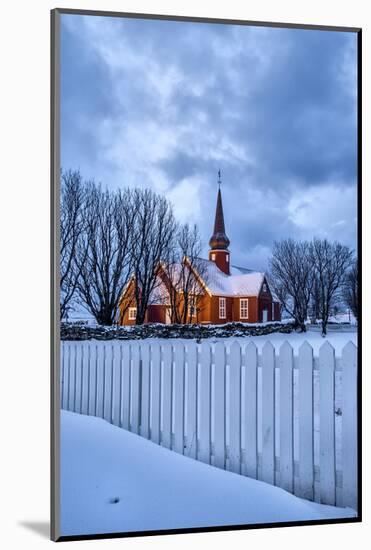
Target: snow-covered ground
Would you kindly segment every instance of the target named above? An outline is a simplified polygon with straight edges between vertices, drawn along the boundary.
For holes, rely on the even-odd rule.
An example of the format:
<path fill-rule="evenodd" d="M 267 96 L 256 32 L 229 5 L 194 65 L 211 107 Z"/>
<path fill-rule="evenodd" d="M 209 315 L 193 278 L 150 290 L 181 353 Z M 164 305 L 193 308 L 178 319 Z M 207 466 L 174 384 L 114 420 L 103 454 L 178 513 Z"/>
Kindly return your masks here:
<path fill-rule="evenodd" d="M 332 323 L 349 323 L 353 325 L 356 325 L 357 321 L 352 312 L 348 312 L 344 313 L 338 313 L 329 317 L 329 322 Z M 320 323 L 320 319 L 318 322 Z"/>
<path fill-rule="evenodd" d="M 101 419 L 61 411 L 61 535 L 73 535 L 171 529 L 214 526 L 310 520 L 351 517 L 355 515 L 354 510 L 326 506 L 300 499 L 276 487 L 204 464 L 163 448 L 141 437 L 114 426 Z"/>
<path fill-rule="evenodd" d="M 350 341 L 357 345 L 357 327 L 353 326 L 347 326 L 339 328 L 329 328 L 328 333 L 325 338 L 321 335 L 321 331 L 319 327 L 309 327 L 306 333 L 294 332 L 288 334 L 280 333 L 273 333 L 265 335 L 221 338 L 211 338 L 202 340 L 202 342 L 208 342 L 211 344 L 222 341 L 228 346 L 233 342 L 237 341 L 242 345 L 253 341 L 260 350 L 266 342 L 269 341 L 273 344 L 277 351 L 282 344 L 287 340 L 296 351 L 305 340 L 312 346 L 315 353 L 317 353 L 319 349 L 326 340 L 329 341 L 339 355 L 345 345 Z M 181 342 L 186 345 L 193 340 L 179 338 L 167 339 L 156 338 L 156 339 L 149 338 L 142 341 L 148 342 L 154 341 L 164 343 L 174 343 Z M 137 340 L 132 342 L 138 342 Z"/>

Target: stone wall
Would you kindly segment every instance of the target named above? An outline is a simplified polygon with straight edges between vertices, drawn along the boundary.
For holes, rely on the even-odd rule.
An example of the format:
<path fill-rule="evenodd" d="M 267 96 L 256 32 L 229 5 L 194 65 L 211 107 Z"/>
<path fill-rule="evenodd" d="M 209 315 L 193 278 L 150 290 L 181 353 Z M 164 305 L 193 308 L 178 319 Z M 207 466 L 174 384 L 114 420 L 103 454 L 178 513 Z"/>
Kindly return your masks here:
<path fill-rule="evenodd" d="M 128 340 L 152 338 L 178 338 L 202 340 L 208 338 L 216 338 L 250 336 L 259 336 L 277 332 L 282 333 L 291 333 L 294 329 L 293 323 L 286 323 L 282 324 L 278 322 L 274 323 L 258 324 L 231 323 L 216 326 L 212 325 L 184 325 L 146 324 L 138 326 L 92 326 L 82 322 L 77 323 L 62 323 L 61 328 L 61 340 L 111 340 L 115 339 L 124 340 Z"/>

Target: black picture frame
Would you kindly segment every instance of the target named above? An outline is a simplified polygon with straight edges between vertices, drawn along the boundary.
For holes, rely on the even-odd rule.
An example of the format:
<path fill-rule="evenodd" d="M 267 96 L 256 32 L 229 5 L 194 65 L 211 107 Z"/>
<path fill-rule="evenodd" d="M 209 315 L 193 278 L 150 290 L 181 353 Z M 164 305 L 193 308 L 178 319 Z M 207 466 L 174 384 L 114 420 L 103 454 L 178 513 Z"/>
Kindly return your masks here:
<path fill-rule="evenodd" d="M 311 24 L 297 24 L 201 17 L 162 15 L 155 14 L 57 8 L 51 11 L 51 185 L 51 340 L 51 406 L 50 410 L 51 446 L 51 539 L 58 542 L 65 541 L 99 539 L 207 532 L 258 529 L 272 527 L 276 528 L 292 526 L 349 523 L 362 522 L 362 370 L 361 366 L 362 346 L 362 170 L 362 29 L 355 27 L 345 27 Z M 358 361 L 359 365 L 358 384 L 358 517 L 352 518 L 308 521 L 238 525 L 210 527 L 128 532 L 102 533 L 91 535 L 61 536 L 59 523 L 60 505 L 60 372 L 60 332 L 59 309 L 59 211 L 60 189 L 59 181 L 60 175 L 60 17 L 65 14 L 174 21 L 201 23 L 271 27 L 356 33 L 357 37 L 357 164 L 358 171 L 357 200 L 357 250 L 359 266 L 359 294 L 360 310 L 358 324 Z"/>

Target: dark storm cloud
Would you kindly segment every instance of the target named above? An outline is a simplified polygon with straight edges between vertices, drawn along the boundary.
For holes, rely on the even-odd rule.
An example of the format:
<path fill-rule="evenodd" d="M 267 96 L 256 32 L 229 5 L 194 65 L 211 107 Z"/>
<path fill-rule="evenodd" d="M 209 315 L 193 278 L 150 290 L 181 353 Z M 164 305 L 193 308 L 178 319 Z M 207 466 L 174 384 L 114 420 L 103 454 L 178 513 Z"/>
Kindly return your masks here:
<path fill-rule="evenodd" d="M 236 26 L 72 16 L 62 16 L 62 164 L 66 167 L 80 167 L 86 177 L 94 177 L 109 186 L 132 185 L 151 185 L 171 199 L 180 220 L 198 222 L 206 245 L 212 229 L 217 170 L 221 168 L 223 176 L 223 197 L 227 228 L 235 264 L 264 267 L 274 240 L 290 236 L 309 238 L 315 235 L 338 238 L 351 246 L 355 245 L 356 190 L 356 39 L 355 34 Z M 335 194 L 338 204 L 330 209 Z"/>
<path fill-rule="evenodd" d="M 112 84 L 109 71 L 107 67 L 87 44 L 79 33 L 73 32 L 63 23 L 61 37 L 61 123 L 62 165 L 66 167 L 78 168 L 88 165 L 95 166 L 99 156 L 99 149 L 95 134 L 91 130 L 88 123 L 92 119 L 96 120 L 108 116 L 114 116 L 115 107 L 110 98 L 110 91 Z M 92 170 L 89 177 L 94 175 Z"/>
<path fill-rule="evenodd" d="M 266 159 L 265 167 L 267 173 L 273 172 L 284 177 L 294 177 L 306 184 L 317 183 L 334 175 L 354 181 L 356 170 L 356 156 L 354 100 L 344 92 L 339 81 L 340 62 L 344 49 L 349 41 L 349 35 L 344 37 L 341 33 L 292 31 L 284 31 L 290 46 L 290 55 L 280 57 L 272 65 L 269 75 L 264 84 L 254 91 L 252 102 L 256 114 L 255 124 L 241 130 L 252 138 L 257 135 L 254 144 L 257 157 Z"/>

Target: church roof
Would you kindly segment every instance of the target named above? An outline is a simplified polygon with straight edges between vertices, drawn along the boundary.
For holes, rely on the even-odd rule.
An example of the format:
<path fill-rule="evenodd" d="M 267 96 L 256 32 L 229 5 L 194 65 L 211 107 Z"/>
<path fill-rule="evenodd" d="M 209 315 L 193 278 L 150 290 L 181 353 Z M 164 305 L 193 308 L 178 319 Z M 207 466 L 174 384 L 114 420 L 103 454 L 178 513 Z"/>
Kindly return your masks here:
<path fill-rule="evenodd" d="M 218 268 L 215 262 L 201 258 L 197 258 L 197 264 L 200 277 L 210 295 L 228 297 L 254 297 L 259 295 L 263 282 L 266 278 L 266 274 L 241 267 L 231 266 L 231 275 L 226 274 Z M 169 305 L 169 298 L 166 286 L 161 278 L 158 277 L 155 287 L 151 294 L 150 300 L 150 304 L 165 304 Z M 179 282 L 180 265 L 174 265 L 172 272 L 175 280 Z M 279 301 L 274 292 L 270 289 L 274 301 Z"/>
<path fill-rule="evenodd" d="M 226 274 L 218 268 L 214 261 L 203 259 L 198 259 L 201 263 L 207 289 L 214 295 L 221 296 L 258 296 L 265 277 L 265 272 L 258 272 L 242 268 L 232 267 L 230 276 Z"/>

